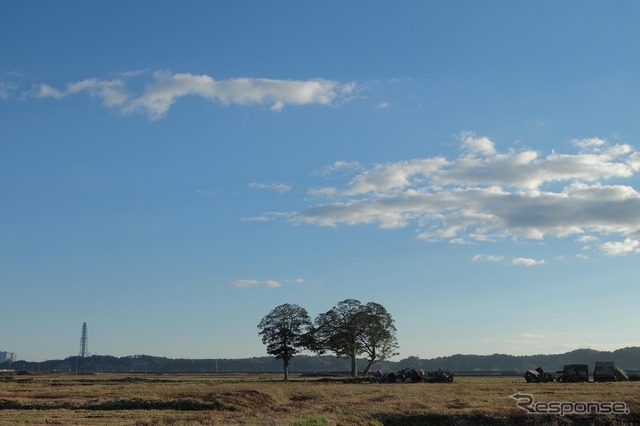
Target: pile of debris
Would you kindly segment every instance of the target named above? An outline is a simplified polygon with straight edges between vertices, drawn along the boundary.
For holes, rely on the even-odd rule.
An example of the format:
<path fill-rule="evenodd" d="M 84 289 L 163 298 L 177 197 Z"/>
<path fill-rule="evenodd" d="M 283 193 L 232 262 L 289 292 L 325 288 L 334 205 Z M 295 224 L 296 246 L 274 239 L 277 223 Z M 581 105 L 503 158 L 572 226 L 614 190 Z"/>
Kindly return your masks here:
<path fill-rule="evenodd" d="M 14 376 L 15 370 L 1 369 L 0 372 L 0 382 L 7 382 L 12 381 L 14 380 Z"/>
<path fill-rule="evenodd" d="M 561 382 L 567 383 L 584 382 L 589 382 L 589 373 L 587 364 L 571 364 L 563 366 L 563 370 L 552 373 L 546 372 L 540 367 L 533 370 L 527 370 L 524 376 L 527 382 L 532 383 Z M 596 362 L 593 377 L 593 382 L 611 382 L 634 381 L 640 381 L 640 374 L 629 374 L 624 370 L 615 366 L 614 362 Z"/>
<path fill-rule="evenodd" d="M 452 383 L 454 378 L 454 373 L 447 370 L 438 369 L 437 371 L 427 372 L 421 369 L 408 369 L 398 370 L 400 371 L 385 373 L 378 370 L 373 376 L 376 381 L 380 383 L 418 383 L 422 382 L 427 383 Z"/>
<path fill-rule="evenodd" d="M 606 382 L 625 381 L 629 381 L 630 378 L 626 371 L 620 368 L 615 367 L 614 362 L 596 362 L 593 377 L 593 382 Z"/>
<path fill-rule="evenodd" d="M 524 376 L 526 381 L 529 383 L 540 383 L 555 382 L 555 375 L 551 373 L 544 371 L 540 366 L 534 370 L 527 370 Z"/>
<path fill-rule="evenodd" d="M 567 383 L 588 382 L 589 378 L 588 366 L 584 364 L 571 364 L 563 366 L 563 370 L 557 371 L 554 373 L 546 372 L 540 367 L 534 370 L 528 370 L 524 376 L 526 381 L 530 383 L 536 383 L 559 382 Z"/>
<path fill-rule="evenodd" d="M 570 364 L 564 366 L 562 371 L 558 371 L 557 381 L 567 383 L 585 382 L 589 382 L 589 372 L 587 364 Z"/>

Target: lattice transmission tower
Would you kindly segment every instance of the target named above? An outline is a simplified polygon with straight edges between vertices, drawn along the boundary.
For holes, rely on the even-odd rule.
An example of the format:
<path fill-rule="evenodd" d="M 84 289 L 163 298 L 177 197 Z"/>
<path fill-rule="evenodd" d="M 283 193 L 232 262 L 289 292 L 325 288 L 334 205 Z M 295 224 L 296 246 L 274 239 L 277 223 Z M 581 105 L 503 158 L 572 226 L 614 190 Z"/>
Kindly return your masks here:
<path fill-rule="evenodd" d="M 88 341 L 87 326 L 86 322 L 84 323 L 83 323 L 81 336 L 80 347 L 79 356 L 84 358 L 88 356 Z"/>

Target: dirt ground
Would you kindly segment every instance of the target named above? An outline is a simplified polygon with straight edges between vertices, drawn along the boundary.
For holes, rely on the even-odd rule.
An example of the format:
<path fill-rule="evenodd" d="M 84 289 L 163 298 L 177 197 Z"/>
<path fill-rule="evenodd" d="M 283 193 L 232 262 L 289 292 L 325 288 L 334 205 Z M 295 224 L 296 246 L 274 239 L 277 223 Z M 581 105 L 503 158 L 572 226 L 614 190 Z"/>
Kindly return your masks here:
<path fill-rule="evenodd" d="M 226 425 L 230 424 L 263 425 L 422 425 L 426 424 L 455 425 L 471 424 L 492 425 L 524 424 L 529 425 L 556 424 L 640 424 L 640 382 L 609 383 L 541 384 L 526 383 L 522 377 L 456 377 L 453 383 L 405 383 L 401 384 L 347 383 L 335 378 L 313 378 L 295 377 L 284 383 L 279 376 L 261 375 L 125 375 L 113 374 L 75 375 L 52 374 L 16 377 L 14 381 L 0 382 L 0 425 L 129 425 L 144 426 L 167 425 Z M 571 410 L 582 412 L 588 402 L 592 414 L 565 414 Z M 566 413 L 550 415 L 528 413 L 525 409 L 530 411 Z"/>

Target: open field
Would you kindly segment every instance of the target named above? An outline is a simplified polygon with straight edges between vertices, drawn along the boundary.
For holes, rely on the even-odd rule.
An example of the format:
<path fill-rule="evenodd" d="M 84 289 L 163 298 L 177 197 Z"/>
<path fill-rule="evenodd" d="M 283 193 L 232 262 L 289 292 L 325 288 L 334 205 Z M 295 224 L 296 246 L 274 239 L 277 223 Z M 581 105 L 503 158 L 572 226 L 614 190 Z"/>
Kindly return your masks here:
<path fill-rule="evenodd" d="M 0 425 L 7 425 L 202 425 L 235 424 L 260 425 L 342 425 L 471 424 L 565 424 L 569 421 L 586 424 L 640 424 L 640 382 L 564 384 L 560 383 L 530 384 L 520 377 L 457 377 L 452 384 L 347 384 L 336 378 L 312 378 L 294 377 L 288 382 L 281 381 L 280 376 L 262 375 L 163 375 L 159 376 L 107 374 L 93 375 L 51 375 L 19 376 L 12 382 L 0 382 Z M 536 401 L 588 402 L 593 401 L 624 401 L 631 414 L 615 416 L 550 416 L 528 415 L 516 407 L 516 401 L 509 396 L 518 392 L 534 395 Z"/>

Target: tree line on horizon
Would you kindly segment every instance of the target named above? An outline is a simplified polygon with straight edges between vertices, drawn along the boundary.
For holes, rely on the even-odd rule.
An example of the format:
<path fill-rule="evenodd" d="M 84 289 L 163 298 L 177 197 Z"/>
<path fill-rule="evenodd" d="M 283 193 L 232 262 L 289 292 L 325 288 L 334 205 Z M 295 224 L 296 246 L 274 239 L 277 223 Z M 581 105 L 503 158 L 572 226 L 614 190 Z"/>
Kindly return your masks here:
<path fill-rule="evenodd" d="M 119 357 L 108 355 L 94 355 L 84 358 L 73 356 L 63 359 L 52 359 L 45 361 L 21 361 L 0 363 L 0 369 L 28 370 L 34 372 L 76 372 L 85 372 L 108 373 L 142 373 L 146 372 L 155 374 L 188 373 L 220 374 L 237 372 L 258 374 L 282 372 L 282 362 L 271 356 L 240 358 L 195 359 L 181 358 L 177 359 L 148 355 L 132 355 Z M 581 349 L 559 354 L 523 355 L 516 356 L 504 354 L 482 355 L 465 355 L 459 354 L 434 358 L 422 358 L 411 356 L 395 361 L 376 362 L 372 368 L 393 371 L 409 368 L 423 369 L 429 371 L 441 368 L 456 372 L 489 371 L 498 372 L 523 372 L 540 366 L 545 370 L 560 370 L 564 364 L 587 364 L 591 370 L 598 361 L 610 361 L 629 372 L 640 372 L 640 347 L 629 347 L 612 351 L 599 351 L 591 349 Z M 311 355 L 299 354 L 291 361 L 290 370 L 297 373 L 320 374 L 338 374 L 350 371 L 350 360 L 332 355 Z M 358 358 L 359 365 L 368 361 L 363 358 Z"/>
<path fill-rule="evenodd" d="M 284 380 L 288 379 L 290 362 L 297 353 L 307 350 L 320 355 L 331 351 L 339 358 L 349 358 L 351 362 L 351 377 L 358 376 L 357 357 L 363 355 L 368 362 L 362 374 L 367 375 L 374 363 L 385 360 L 398 354 L 398 346 L 393 318 L 383 306 L 374 302 L 363 304 L 357 299 L 347 299 L 340 302 L 330 310 L 317 316 L 313 322 L 305 309 L 295 304 L 283 304 L 276 307 L 259 322 L 258 327 L 262 341 L 267 347 L 267 353 L 282 361 Z"/>

